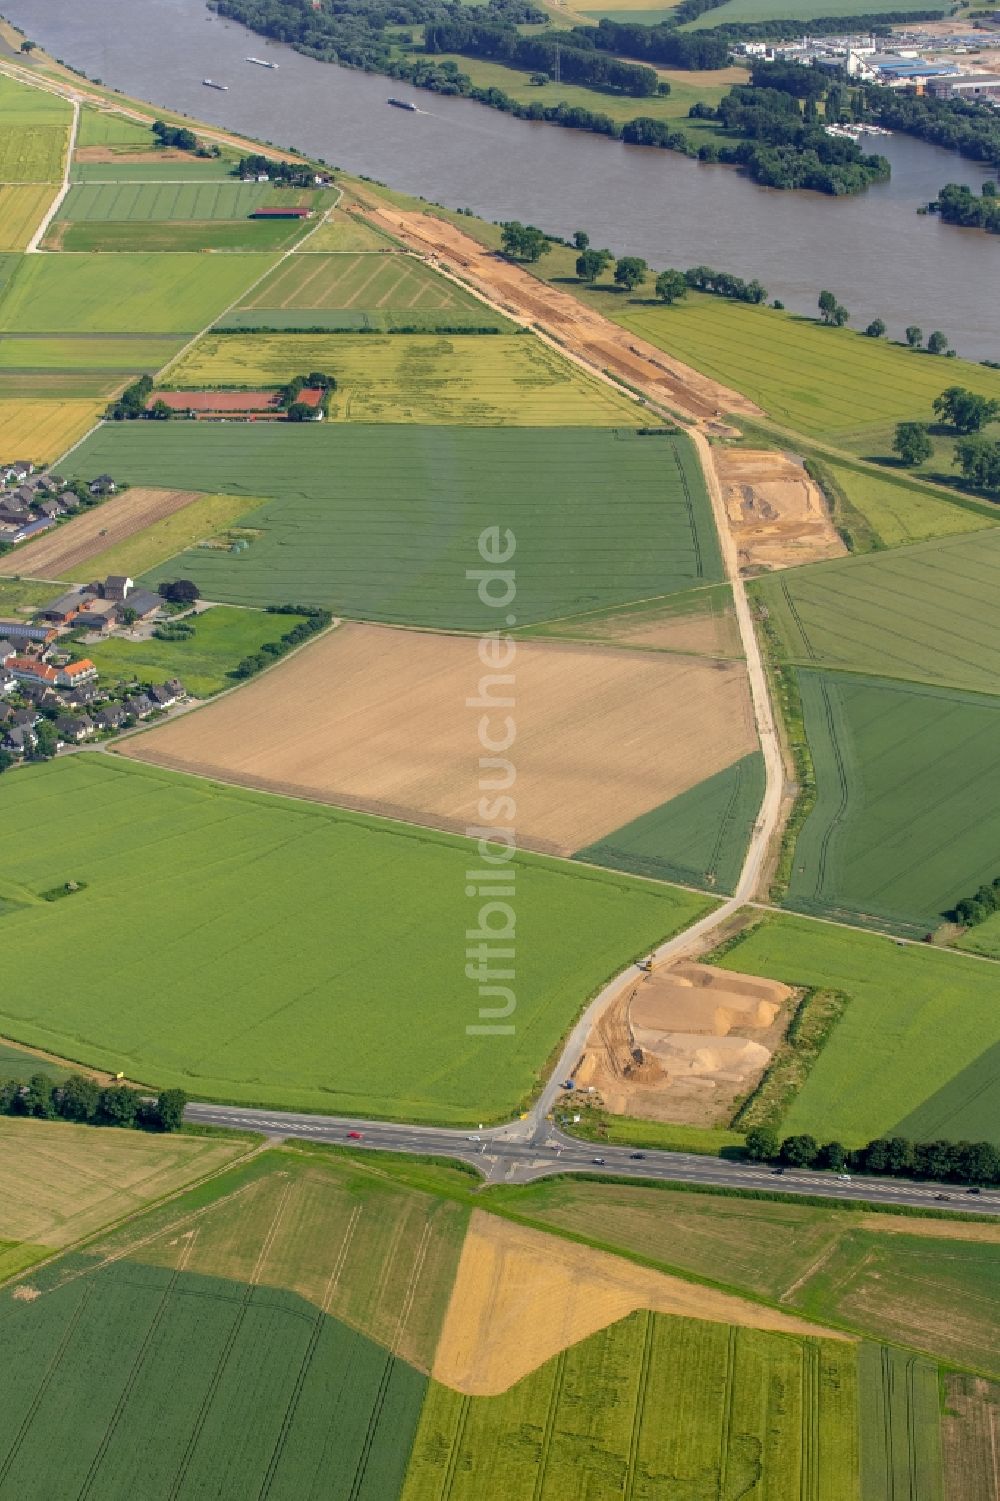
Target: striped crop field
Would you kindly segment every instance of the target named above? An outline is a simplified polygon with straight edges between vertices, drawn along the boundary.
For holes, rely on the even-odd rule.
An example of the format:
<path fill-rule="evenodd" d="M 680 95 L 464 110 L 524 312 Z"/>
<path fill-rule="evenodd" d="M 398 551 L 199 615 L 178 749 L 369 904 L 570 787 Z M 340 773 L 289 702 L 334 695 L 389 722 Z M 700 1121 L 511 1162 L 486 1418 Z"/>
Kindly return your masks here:
<path fill-rule="evenodd" d="M 857 1501 L 857 1468 L 855 1349 L 849 1343 L 797 1338 L 640 1312 L 569 1348 L 498 1397 L 468 1397 L 436 1383 L 428 1391 L 403 1492 L 403 1501 L 480 1501 L 486 1494 L 510 1501 L 564 1501 L 565 1497 L 637 1498 L 764 1495 L 783 1501 L 809 1496 L 820 1501 Z"/>
<path fill-rule="evenodd" d="M 797 840 L 786 906 L 852 923 L 881 926 L 917 939 L 936 929 L 959 900 L 1000 874 L 1000 780 L 996 750 L 1000 739 L 1000 699 L 839 673 L 799 672 L 799 681 L 807 736 L 815 770 L 817 798 Z"/>
<path fill-rule="evenodd" d="M 102 428 L 79 453 L 81 472 L 118 474 L 135 484 L 218 491 L 268 499 L 240 519 L 254 534 L 242 553 L 193 548 L 146 576 L 151 586 L 168 577 L 191 577 L 207 598 L 234 604 L 280 604 L 286 600 L 324 605 L 353 618 L 471 630 L 490 629 L 496 612 L 481 601 L 465 574 L 478 555 L 477 537 L 501 513 L 517 538 L 517 614 L 520 622 L 542 621 L 600 607 L 679 592 L 721 579 L 722 567 L 708 499 L 694 449 L 684 437 L 574 428 L 514 428 L 164 422 L 111 424 Z M 613 490 L 621 497 L 612 515 L 606 498 Z"/>
<path fill-rule="evenodd" d="M 944 1501 L 937 1367 L 921 1357 L 885 1346 L 864 1344 L 859 1352 L 858 1367 L 861 1438 L 861 1501 L 884 1501 L 888 1497 L 905 1497 L 909 1501 Z"/>
<path fill-rule="evenodd" d="M 391 309 L 395 310 L 474 309 L 482 311 L 485 323 L 491 321 L 490 310 L 470 293 L 428 267 L 419 258 L 405 254 L 362 253 L 292 257 L 283 263 L 244 300 L 241 308 L 292 309 Z"/>
<path fill-rule="evenodd" d="M 780 656 L 804 666 L 831 667 L 995 694 L 1000 678 L 1000 613 L 994 608 L 1000 583 L 1000 527 L 939 539 L 904 548 L 792 569 L 751 583 L 751 594 L 765 608 Z"/>
<path fill-rule="evenodd" d="M 247 336 L 208 334 L 170 372 L 170 385 L 176 388 L 231 385 L 253 388 L 280 384 L 300 372 L 322 369 L 338 381 L 328 411 L 331 421 L 362 423 L 469 424 L 473 425 L 635 427 L 643 422 L 643 410 L 594 377 L 572 365 L 530 334 L 479 338 L 420 335 L 345 335 L 303 334 Z"/>
<path fill-rule="evenodd" d="M 78 184 L 73 186 L 60 206 L 58 219 L 70 221 L 214 221 L 246 218 L 271 192 L 268 184 L 246 183 L 229 180 L 213 182 L 113 183 Z"/>

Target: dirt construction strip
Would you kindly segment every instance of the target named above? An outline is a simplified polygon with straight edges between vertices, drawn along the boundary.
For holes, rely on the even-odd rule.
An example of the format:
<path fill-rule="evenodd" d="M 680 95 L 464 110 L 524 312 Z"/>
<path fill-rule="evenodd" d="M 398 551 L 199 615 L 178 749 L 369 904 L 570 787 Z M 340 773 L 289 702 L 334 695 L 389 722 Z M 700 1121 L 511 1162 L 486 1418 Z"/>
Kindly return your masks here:
<path fill-rule="evenodd" d="M 0 560 L 0 574 L 32 578 L 77 579 L 86 582 L 83 565 L 91 558 L 201 498 L 201 492 L 135 487 L 76 517 L 21 549 L 16 549 Z"/>
<path fill-rule="evenodd" d="M 640 1309 L 770 1331 L 843 1339 L 847 1336 L 741 1298 L 638 1266 L 622 1258 L 556 1238 L 479 1211 L 473 1212 L 431 1373 L 435 1380 L 471 1395 L 498 1395 L 562 1350 Z"/>
<path fill-rule="evenodd" d="M 702 422 L 715 422 L 724 412 L 763 416 L 763 412 L 745 397 L 694 371 L 554 286 L 545 283 L 491 251 L 453 225 L 430 214 L 400 209 L 355 189 L 365 203 L 365 218 L 467 283 L 520 322 L 540 330 L 593 368 L 610 373 L 658 403 L 677 409 Z"/>

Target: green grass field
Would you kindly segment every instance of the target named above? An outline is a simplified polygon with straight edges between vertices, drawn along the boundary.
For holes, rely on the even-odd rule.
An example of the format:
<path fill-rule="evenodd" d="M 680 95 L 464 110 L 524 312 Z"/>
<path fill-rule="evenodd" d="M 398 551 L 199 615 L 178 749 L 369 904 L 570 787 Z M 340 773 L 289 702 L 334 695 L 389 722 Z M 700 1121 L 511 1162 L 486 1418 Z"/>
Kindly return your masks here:
<path fill-rule="evenodd" d="M 347 215 L 335 210 L 317 230 L 309 243 L 309 251 L 338 252 L 349 252 L 387 250 L 393 247 L 393 240 L 360 217 Z"/>
<path fill-rule="evenodd" d="M 685 30 L 709 29 L 715 26 L 791 18 L 800 19 L 805 22 L 831 13 L 822 7 L 829 5 L 829 0 L 728 0 L 723 5 L 705 12 L 694 21 L 687 24 Z M 903 0 L 897 5 L 894 0 L 893 10 L 902 13 L 910 11 L 939 9 L 943 16 L 949 10 L 944 0 L 933 0 L 927 5 L 921 0 Z M 864 8 L 871 0 L 846 0 L 836 15 L 846 17 L 869 14 Z"/>
<path fill-rule="evenodd" d="M 957 945 L 960 949 L 994 958 L 1000 959 L 1000 914 L 995 914 L 982 923 L 968 929 L 957 941 Z M 996 863 L 1000 866 L 1000 860 Z"/>
<path fill-rule="evenodd" d="M 479 308 L 437 309 L 433 308 L 403 309 L 318 309 L 270 308 L 234 309 L 217 323 L 216 331 L 229 333 L 250 332 L 285 333 L 393 333 L 412 334 L 513 333 L 516 326 L 486 307 Z"/>
<path fill-rule="evenodd" d="M 44 238 L 43 249 L 85 254 L 112 253 L 175 254 L 206 252 L 274 252 L 286 249 L 307 232 L 308 225 L 290 220 L 242 220 L 171 221 L 114 221 L 54 222 Z"/>
<path fill-rule="evenodd" d="M 28 383 L 24 376 L 51 375 L 74 380 L 77 374 L 130 374 L 156 371 L 166 364 L 182 347 L 182 340 L 167 336 L 105 336 L 99 335 L 21 336 L 15 334 L 0 337 L 0 372 L 18 372 L 22 391 Z"/>
<path fill-rule="evenodd" d="M 0 614 L 5 618 L 20 614 L 29 617 L 35 607 L 46 603 L 64 587 L 59 581 L 44 581 L 15 578 L 0 578 Z"/>
<path fill-rule="evenodd" d="M 478 1501 L 487 1494 L 513 1501 L 560 1501 L 566 1497 L 736 1497 L 751 1494 L 790 1499 L 805 1494 L 831 1501 L 853 1501 L 857 1494 L 856 1353 L 851 1344 L 795 1338 L 638 1312 L 567 1350 L 498 1397 L 467 1397 L 434 1383 L 427 1392 L 402 1501 Z"/>
<path fill-rule="evenodd" d="M 119 636 L 80 647 L 81 653 L 93 661 L 106 685 L 117 682 L 158 682 L 178 676 L 190 693 L 203 698 L 235 684 L 229 673 L 243 657 L 257 653 L 265 643 L 276 641 L 305 617 L 290 615 L 277 615 L 220 605 L 189 619 L 194 635 L 179 641 L 163 641 L 151 638 L 134 642 Z"/>
<path fill-rule="evenodd" d="M 845 669 L 993 694 L 1000 679 L 1000 620 L 994 607 L 1000 576 L 1000 529 L 989 529 L 897 550 L 792 569 L 751 584 L 753 599 L 765 607 L 782 656 L 801 665 Z"/>
<path fill-rule="evenodd" d="M 4 128 L 0 135 L 0 183 L 58 183 L 62 177 L 68 136 L 65 126 L 58 124 L 9 124 L 5 122 Z"/>
<path fill-rule="evenodd" d="M 913 1501 L 944 1501 L 939 1415 L 938 1374 L 936 1367 L 918 1357 L 883 1346 L 864 1345 L 858 1356 L 858 1386 L 861 1441 L 861 1501 L 883 1501 L 888 1496 L 904 1496 Z"/>
<path fill-rule="evenodd" d="M 1000 1016 L 993 1001 L 998 983 L 995 970 L 978 960 L 918 945 L 899 946 L 889 938 L 791 916 L 765 920 L 719 961 L 725 968 L 773 977 L 790 984 L 840 990 L 851 1000 L 782 1123 L 782 1134 L 809 1132 L 821 1140 L 838 1139 L 854 1147 L 891 1130 L 952 1082 L 1000 1040 Z M 997 1069 L 974 1094 L 959 1089 L 953 1099 L 945 1133 L 950 1140 L 1000 1140 L 1000 1073 Z"/>
<path fill-rule="evenodd" d="M 155 150 L 156 140 L 149 127 L 115 112 L 84 106 L 81 110 L 77 141 L 78 147 L 100 146 L 125 147 L 135 150 Z"/>
<path fill-rule="evenodd" d="M 799 672 L 798 679 L 808 740 L 816 773 L 817 798 L 797 840 L 786 906 L 852 923 L 881 925 L 915 939 L 936 928 L 954 904 L 1000 872 L 1000 804 L 996 752 L 1000 728 L 1000 700 L 835 673 Z"/>
<path fill-rule="evenodd" d="M 657 69 L 659 76 L 670 81 L 670 94 L 639 98 L 616 92 L 563 82 L 532 83 L 530 71 L 510 67 L 502 63 L 459 54 L 436 54 L 437 63 L 451 61 L 479 87 L 499 89 L 522 104 L 552 107 L 561 103 L 605 115 L 620 124 L 641 116 L 663 121 L 702 140 L 718 135 L 718 127 L 711 121 L 689 120 L 689 106 L 698 99 L 715 106 L 728 91 L 729 83 L 713 74 L 700 74 L 694 87 L 685 72 Z"/>
<path fill-rule="evenodd" d="M 232 184 L 232 160 L 225 158 L 182 160 L 172 159 L 135 161 L 118 154 L 111 162 L 88 162 L 74 161 L 71 174 L 73 183 L 132 183 L 163 184 L 182 178 L 185 183 L 226 181 Z"/>
<path fill-rule="evenodd" d="M 338 387 L 330 402 L 330 421 L 433 424 L 450 423 L 527 426 L 638 426 L 643 420 L 641 408 L 527 334 L 476 339 L 426 335 L 225 335 L 207 334 L 170 373 L 170 386 L 256 386 L 282 383 L 302 371 L 323 370 L 335 375 Z"/>
<path fill-rule="evenodd" d="M 3 918 L 10 956 L 0 1022 L 3 1035 L 158 1085 L 180 1084 L 196 1095 L 319 1110 L 462 1122 L 505 1117 L 523 1099 L 583 1001 L 622 963 L 706 910 L 705 898 L 523 854 L 517 857 L 518 1000 L 514 1034 L 480 1036 L 465 1029 L 481 1025 L 477 987 L 464 976 L 466 933 L 478 910 L 461 896 L 476 849 L 460 839 L 157 771 L 102 755 L 80 755 L 3 779 L 2 895 L 27 903 Z M 118 980 L 114 987 L 67 987 L 65 954 L 79 966 L 96 965 L 114 950 Z M 55 906 L 36 894 L 85 873 L 87 889 Z M 157 955 L 156 1005 L 139 1009 L 123 998 L 148 985 L 152 953 Z"/>
<path fill-rule="evenodd" d="M 0 252 L 23 251 L 41 222 L 56 190 L 53 185 L 39 184 L 16 185 L 0 185 Z"/>
<path fill-rule="evenodd" d="M 707 296 L 693 295 L 671 308 L 621 299 L 613 315 L 621 324 L 714 378 L 737 389 L 761 406 L 776 422 L 808 435 L 841 442 L 883 431 L 898 420 L 932 421 L 932 401 L 948 386 L 956 383 L 988 396 L 1000 396 L 1000 373 L 962 360 L 945 361 L 846 330 L 828 329 L 813 321 L 782 312 Z"/>
<path fill-rule="evenodd" d="M 169 257 L 138 254 L 111 258 L 99 255 L 43 255 L 24 257 L 0 294 L 0 332 L 145 332 L 149 333 L 196 332 L 218 315 L 268 269 L 271 259 L 268 255 L 177 255 Z"/>
<path fill-rule="evenodd" d="M 244 218 L 267 198 L 271 190 L 269 184 L 247 183 L 231 180 L 215 182 L 187 182 L 91 184 L 73 186 L 60 206 L 58 219 L 71 221 L 218 221 Z"/>
<path fill-rule="evenodd" d="M 114 472 L 137 484 L 220 489 L 276 497 L 243 517 L 243 525 L 262 532 L 242 555 L 196 549 L 153 571 L 146 581 L 190 575 L 209 599 L 248 604 L 282 603 L 285 599 L 325 605 L 351 617 L 470 629 L 495 627 L 496 608 L 482 603 L 466 571 L 482 566 L 478 540 L 484 528 L 497 525 L 515 532 L 515 618 L 526 623 L 688 588 L 700 579 L 718 580 L 722 571 L 710 510 L 693 450 L 683 437 L 641 437 L 599 429 L 489 429 L 174 423 L 118 424 L 101 429 L 78 454 L 82 473 Z M 620 497 L 613 512 L 607 505 L 611 493 Z"/>
<path fill-rule="evenodd" d="M 5 126 L 35 126 L 58 124 L 68 128 L 71 120 L 71 106 L 67 100 L 44 88 L 37 88 L 17 82 L 5 74 L 0 79 L 0 116 L 5 122 Z"/>
<path fill-rule="evenodd" d="M 982 530 L 989 517 L 979 508 L 948 499 L 906 479 L 880 475 L 869 470 L 855 469 L 847 465 L 828 463 L 826 467 L 846 498 L 850 507 L 861 515 L 877 542 L 890 548 L 960 533 Z"/>
<path fill-rule="evenodd" d="M 756 752 L 579 852 L 573 858 L 634 874 L 699 886 L 723 893 L 731 893 L 735 888 L 764 790 L 763 756 Z"/>
<path fill-rule="evenodd" d="M 5 1079 L 15 1078 L 25 1082 L 35 1073 L 41 1073 L 49 1078 L 60 1081 L 66 1078 L 69 1071 L 67 1066 L 43 1058 L 19 1048 L 0 1042 L 0 1078 Z"/>

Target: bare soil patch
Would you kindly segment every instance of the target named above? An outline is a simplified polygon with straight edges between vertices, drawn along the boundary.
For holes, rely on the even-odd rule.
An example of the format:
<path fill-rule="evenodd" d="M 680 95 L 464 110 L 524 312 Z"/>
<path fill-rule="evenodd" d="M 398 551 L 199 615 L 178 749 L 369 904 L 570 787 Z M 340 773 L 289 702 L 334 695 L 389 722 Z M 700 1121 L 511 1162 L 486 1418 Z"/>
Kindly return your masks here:
<path fill-rule="evenodd" d="M 683 962 L 648 975 L 611 1005 L 593 1028 L 577 1077 L 577 1085 L 597 1090 L 605 1109 L 615 1114 L 690 1124 L 715 1124 L 729 1117 L 736 1099 L 752 1089 L 768 1065 L 787 1024 L 787 1003 L 793 992 L 780 983 Z"/>
<path fill-rule="evenodd" d="M 1000 1493 L 1000 1387 L 981 1378 L 951 1372 L 945 1377 L 946 1398 L 942 1421 L 945 1492 L 948 1501 L 993 1501 Z"/>
<path fill-rule="evenodd" d="M 597 370 L 609 371 L 654 400 L 707 422 L 726 412 L 761 416 L 760 409 L 743 396 L 702 375 L 632 333 L 620 328 L 573 296 L 547 284 L 483 246 L 455 226 L 430 214 L 403 210 L 356 189 L 365 204 L 365 215 L 377 226 L 467 282 L 516 318 L 549 334 Z"/>
<path fill-rule="evenodd" d="M 196 154 L 174 149 L 136 151 L 116 150 L 111 147 L 102 145 L 78 146 L 73 156 L 78 163 L 116 164 L 120 165 L 169 162 L 190 163 L 198 161 Z"/>
<path fill-rule="evenodd" d="M 126 753 L 143 760 L 460 832 L 483 822 L 479 799 L 510 794 L 519 844 L 547 853 L 568 855 L 736 761 L 754 747 L 755 735 L 744 665 L 562 643 L 520 642 L 504 673 L 480 660 L 478 639 L 348 623 L 269 673 L 205 709 L 129 742 Z M 485 714 L 497 765 L 480 768 L 479 725 Z M 508 714 L 517 738 L 505 752 Z M 495 707 L 476 706 L 484 694 Z M 507 756 L 517 775 L 511 783 Z"/>
<path fill-rule="evenodd" d="M 86 582 L 83 565 L 98 554 L 201 498 L 201 492 L 135 487 L 74 518 L 34 541 L 26 548 L 14 550 L 0 561 L 0 574 L 40 578 L 52 577 Z"/>
<path fill-rule="evenodd" d="M 862 1214 L 857 1221 L 858 1227 L 868 1231 L 924 1237 L 928 1238 L 987 1243 L 1000 1243 L 1000 1224 L 995 1221 L 985 1221 L 981 1223 L 943 1219 L 925 1219 L 875 1214 Z"/>
<path fill-rule="evenodd" d="M 771 571 L 804 563 L 846 555 L 846 547 L 830 518 L 823 494 L 797 458 L 769 450 L 734 449 L 713 449 L 713 456 L 723 492 L 725 506 L 743 572 Z"/>
<path fill-rule="evenodd" d="M 806 1321 L 709 1288 L 634 1265 L 629 1261 L 476 1211 L 471 1218 L 433 1366 L 433 1379 L 472 1395 L 495 1395 L 504 1391 L 554 1355 L 638 1309 L 773 1331 L 845 1338 Z"/>

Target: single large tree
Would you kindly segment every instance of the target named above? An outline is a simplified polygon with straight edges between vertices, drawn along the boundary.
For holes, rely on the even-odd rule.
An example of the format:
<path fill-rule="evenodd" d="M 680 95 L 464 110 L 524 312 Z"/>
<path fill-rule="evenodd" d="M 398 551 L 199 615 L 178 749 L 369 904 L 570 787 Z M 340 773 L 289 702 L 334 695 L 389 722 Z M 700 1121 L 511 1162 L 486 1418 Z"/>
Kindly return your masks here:
<path fill-rule="evenodd" d="M 955 458 L 966 481 L 975 487 L 989 491 L 1000 490 L 1000 443 L 991 440 L 983 434 L 974 434 L 959 441 L 955 446 Z"/>
<path fill-rule="evenodd" d="M 848 321 L 849 315 L 847 309 L 839 302 L 834 294 L 828 290 L 824 290 L 819 294 L 818 305 L 823 322 L 829 326 L 842 326 Z"/>
<path fill-rule="evenodd" d="M 668 305 L 681 298 L 686 297 L 688 290 L 688 283 L 683 273 L 675 269 L 666 269 L 656 277 L 655 288 L 657 297 Z"/>
<path fill-rule="evenodd" d="M 514 259 L 535 263 L 551 249 L 551 243 L 541 230 L 533 226 L 523 224 L 518 221 L 510 221 L 502 226 L 501 246 L 504 253 Z"/>
<path fill-rule="evenodd" d="M 945 353 L 949 346 L 947 337 L 941 330 L 935 330 L 929 336 L 927 342 L 927 351 L 933 355 L 941 355 Z"/>
<path fill-rule="evenodd" d="M 867 326 L 864 332 L 868 336 L 874 338 L 881 338 L 887 333 L 887 327 L 885 323 L 880 317 L 876 317 Z"/>
<path fill-rule="evenodd" d="M 906 341 L 910 348 L 916 349 L 920 348 L 923 342 L 923 333 L 921 328 L 915 325 L 907 326 L 905 333 Z"/>
<path fill-rule="evenodd" d="M 644 281 L 648 268 L 645 260 L 641 258 L 632 256 L 627 256 L 619 259 L 616 264 L 614 275 L 615 283 L 628 292 L 632 291 Z"/>
<path fill-rule="evenodd" d="M 933 446 L 927 428 L 924 424 L 913 422 L 904 422 L 897 424 L 893 441 L 893 449 L 905 466 L 914 467 L 930 458 L 933 452 Z"/>
<path fill-rule="evenodd" d="M 959 386 L 952 386 L 943 391 L 933 404 L 935 413 L 941 420 L 950 424 L 960 434 L 976 433 L 1000 414 L 1000 400 L 988 398 Z"/>
<path fill-rule="evenodd" d="M 576 260 L 576 273 L 580 280 L 593 284 L 601 275 L 612 259 L 610 252 L 606 250 L 588 249 L 583 250 Z"/>

